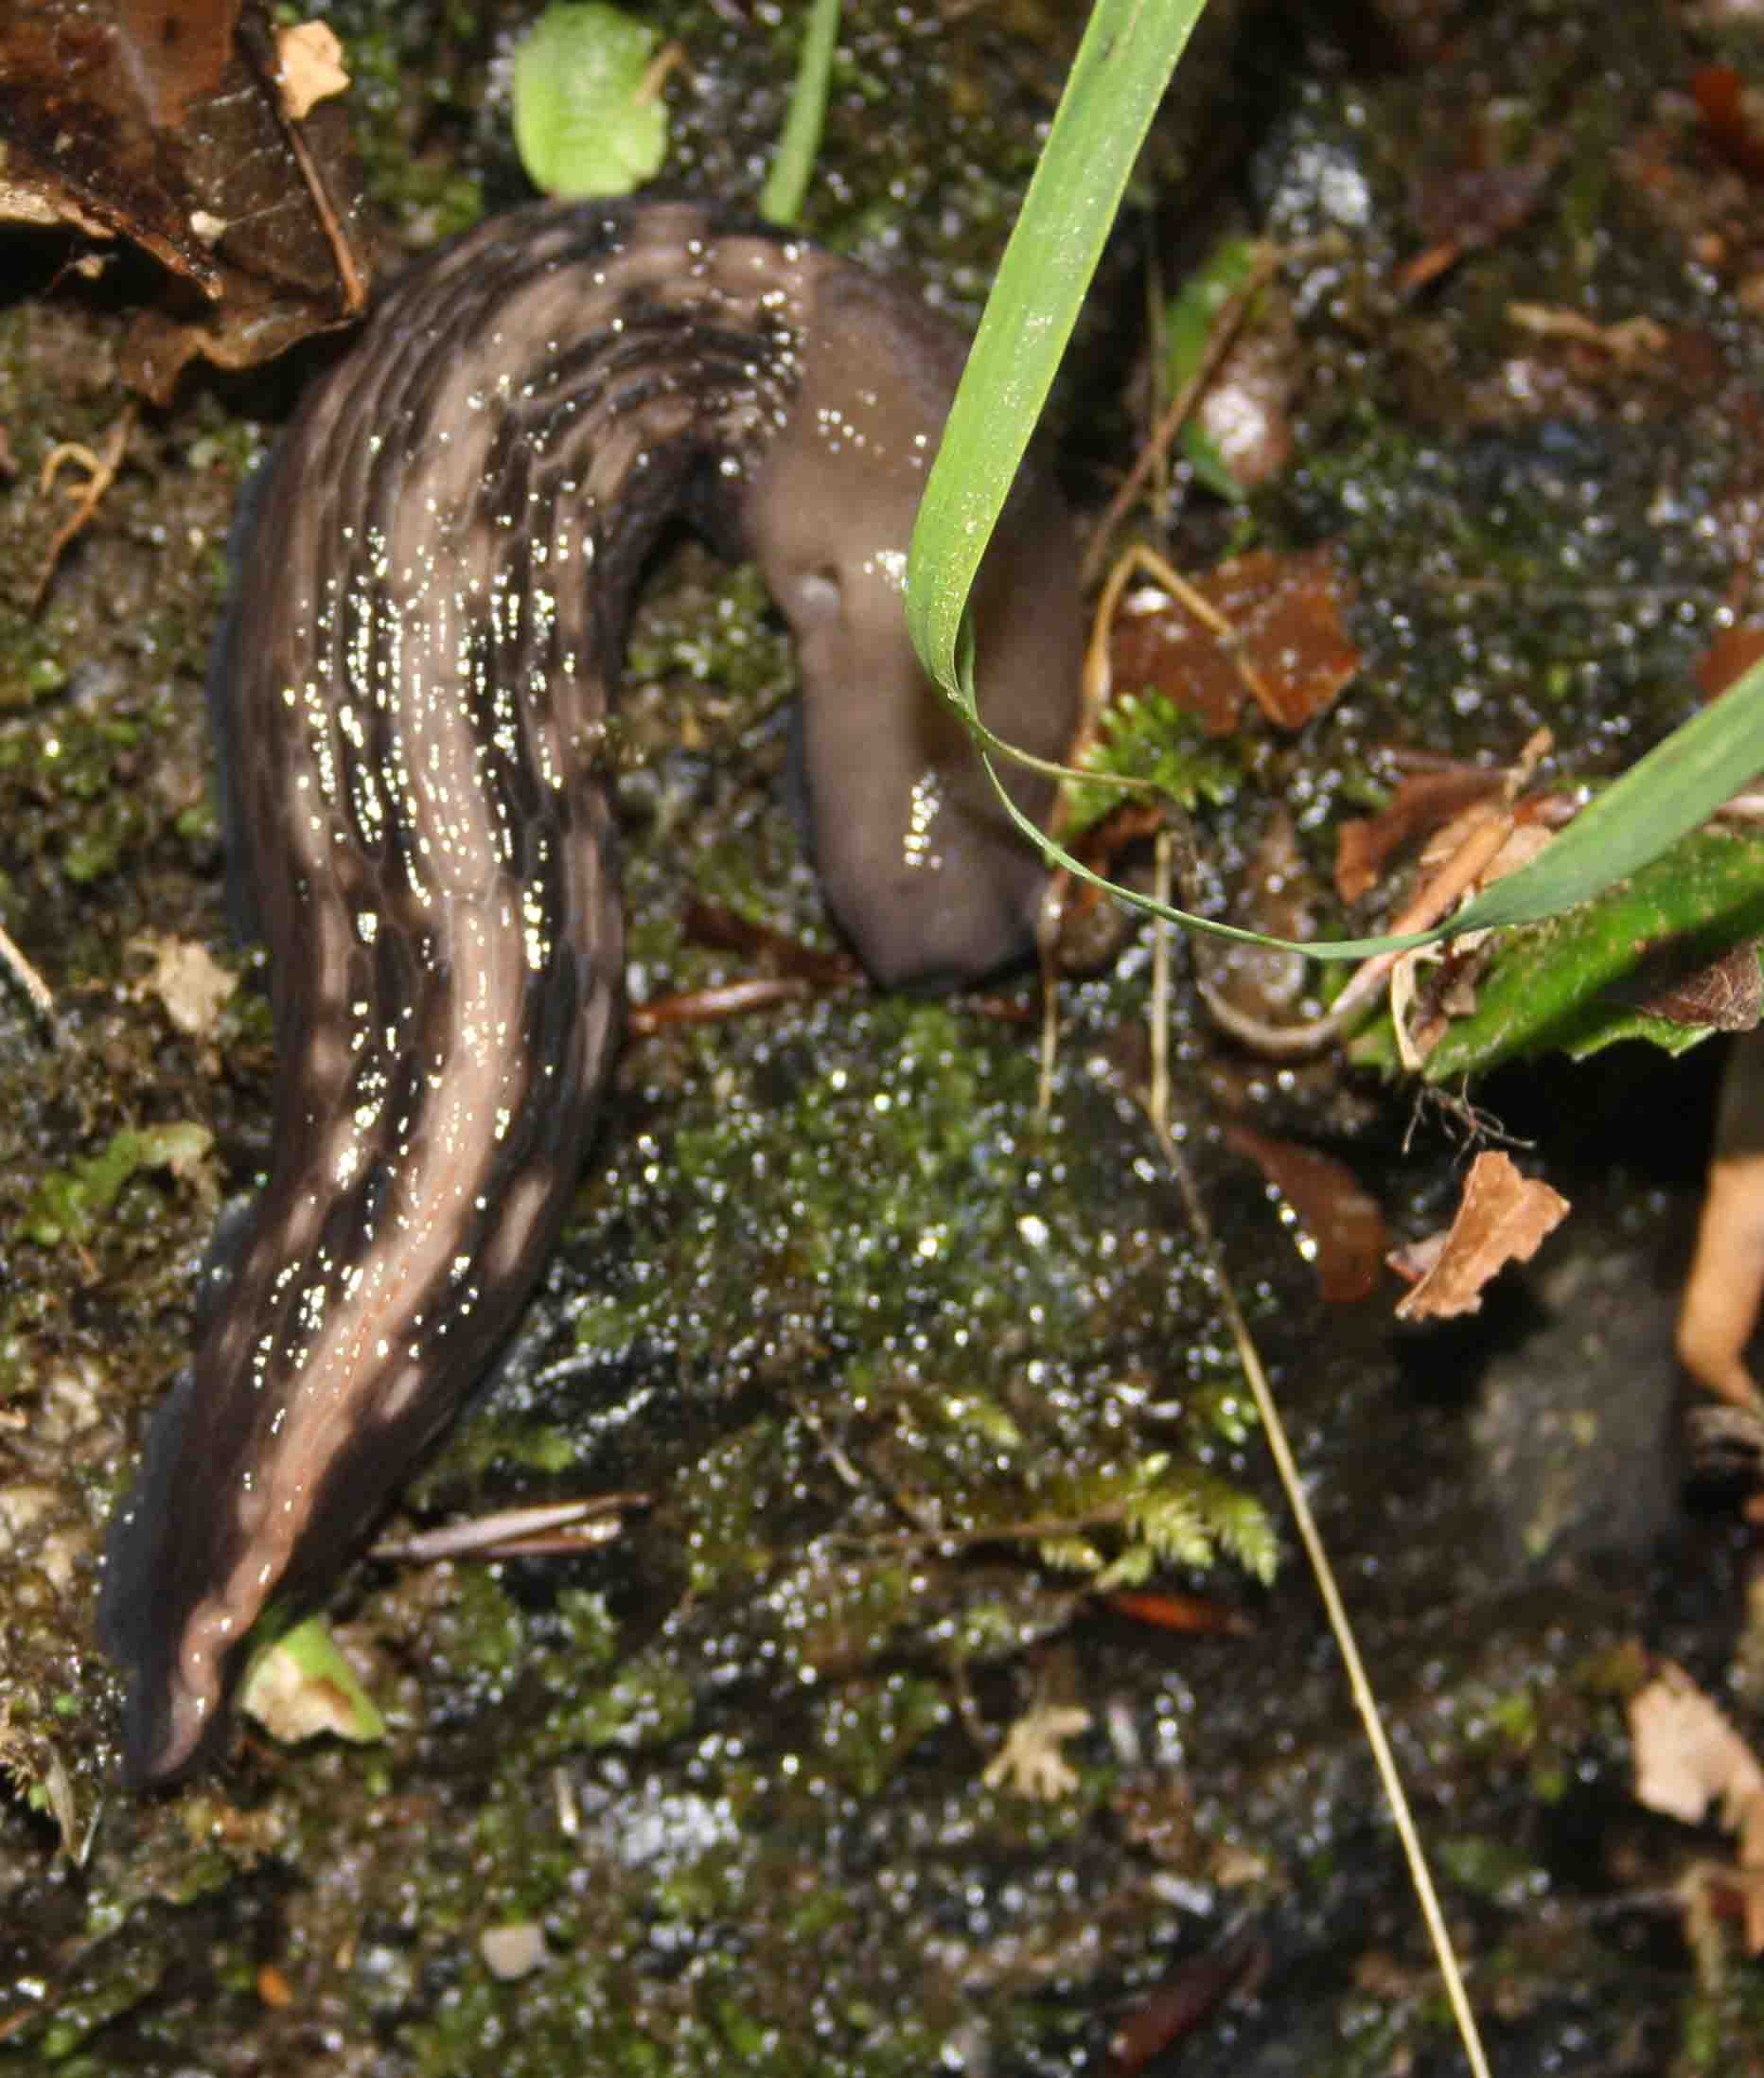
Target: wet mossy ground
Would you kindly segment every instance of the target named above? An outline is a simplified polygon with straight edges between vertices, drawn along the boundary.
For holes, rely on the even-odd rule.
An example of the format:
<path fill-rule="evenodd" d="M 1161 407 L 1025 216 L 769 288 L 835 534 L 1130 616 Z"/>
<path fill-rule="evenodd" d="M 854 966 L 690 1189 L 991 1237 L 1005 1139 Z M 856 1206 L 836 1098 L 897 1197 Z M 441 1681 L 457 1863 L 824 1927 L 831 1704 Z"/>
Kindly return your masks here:
<path fill-rule="evenodd" d="M 0 487 L 0 912 L 57 994 L 58 1041 L 11 995 L 0 1004 L 0 1635 L 10 1797 L 0 1810 L 0 2062 L 83 2073 L 1081 2073 L 1174 1968 L 1243 1933 L 1262 1950 L 1258 1983 L 1154 2069 L 1265 2078 L 1460 2068 L 1314 1595 L 1293 1558 L 1261 1585 L 1280 1511 L 1180 1200 L 1140 1115 L 1148 952 L 1071 988 L 1050 1111 L 1037 1111 L 1032 984 L 954 1003 L 847 991 L 630 1043 L 569 1238 L 482 1402 L 406 1497 L 420 1522 L 600 1490 L 638 1495 L 617 1542 L 573 1557 L 358 1567 L 331 1614 L 390 1726 L 382 1746 L 285 1748 L 247 1728 L 220 1772 L 171 1796 L 133 1801 L 114 1788 L 115 1685 L 89 1629 L 98 1542 L 150 1407 L 182 1364 L 215 1212 L 262 1172 L 273 1068 L 260 988 L 226 938 L 202 690 L 232 499 L 291 379 L 188 379 L 173 411 L 142 415 L 116 484 L 33 610 L 53 510 L 32 486 L 44 449 L 109 428 L 126 291 L 69 280 L 50 242 L 21 238 L 24 289 L 0 314 L 0 411 L 20 472 Z M 1442 56 L 1391 66 L 1226 9 L 1175 123 L 1147 159 L 1147 196 L 1229 162 L 1206 207 L 1286 238 L 1346 234 L 1304 277 L 1296 466 L 1251 511 L 1267 541 L 1333 540 L 1357 579 L 1367 673 L 1297 748 L 1251 743 L 1205 837 L 1227 885 L 1279 782 L 1314 865 L 1385 738 L 1508 758 L 1540 719 L 1589 767 L 1654 737 L 1691 704 L 1688 672 L 1746 539 L 1758 327 L 1693 236 L 1715 220 L 1738 251 L 1764 204 L 1705 156 L 1676 94 L 1710 50 L 1654 7 L 1483 9 Z M 1398 1331 L 1389 1298 L 1329 1310 L 1266 1189 L 1215 1137 L 1231 1107 L 1334 1147 L 1413 1235 L 1450 1199 L 1453 1145 L 1368 1082 L 1245 1068 L 1190 1020 L 1179 1047 L 1178 1118 L 1314 1485 L 1504 2073 L 1744 2072 L 1764 2036 L 1764 1981 L 1728 1937 L 1692 1957 L 1668 1889 L 1698 1840 L 1633 1806 L 1622 1702 L 1648 1648 L 1674 1653 L 1759 1741 L 1764 1701 L 1728 1678 L 1744 1550 L 1724 1515 L 1685 1513 L 1668 1472 L 1632 1510 L 1600 1506 L 1598 1478 L 1639 1493 L 1670 1446 L 1670 1317 L 1708 1072 L 1641 1063 L 1490 1093 L 1578 1203 L 1552 1257 L 1456 1333 Z M 701 944 L 688 905 L 709 899 L 814 945 L 834 943 L 788 808 L 788 651 L 752 580 L 682 546 L 646 597 L 613 747 L 639 1002 L 744 974 L 754 960 Z M 875 259 L 909 256 L 955 308 L 974 308 L 1057 85 L 1067 9 L 853 7 L 813 228 Z M 337 11 L 358 58 L 366 154 L 378 200 L 402 233 L 432 233 L 517 192 L 495 61 L 524 9 L 371 8 Z M 794 62 L 786 26 L 682 5 L 666 19 L 695 61 L 669 175 L 692 190 L 750 195 Z M 1509 157 L 1547 135 L 1562 155 L 1533 214 L 1417 297 L 1394 292 L 1415 179 L 1450 168 L 1467 104 Z M 1144 304 L 1136 285 L 1087 324 L 1065 404 L 1075 484 L 1093 495 L 1120 466 L 1119 383 Z M 1614 1408 L 1573 1512 L 1489 1409 L 1548 1397 L 1575 1365 L 1597 1365 Z M 1517 298 L 1656 320 L 1693 346 L 1633 372 L 1515 345 L 1505 310 Z M 201 942 L 247 979 L 194 1033 L 147 981 L 160 939 Z M 1085 1712 L 1050 1802 L 984 1777 L 1008 1728 L 1037 1712 Z M 1203 1589 L 1247 1635 L 1159 1631 L 1091 1592 L 1151 1566 L 1150 1585 Z M 486 1930 L 537 1927 L 543 1964 L 506 1981 L 485 1965 Z M 1193 503 L 1180 538 L 1197 561 L 1244 521 Z M 1180 244 L 1173 198 L 1124 239 Z M 1546 1488 L 1558 1538 L 1517 1510 Z M 1676 1134 L 1612 1133 L 1652 1111 Z"/>

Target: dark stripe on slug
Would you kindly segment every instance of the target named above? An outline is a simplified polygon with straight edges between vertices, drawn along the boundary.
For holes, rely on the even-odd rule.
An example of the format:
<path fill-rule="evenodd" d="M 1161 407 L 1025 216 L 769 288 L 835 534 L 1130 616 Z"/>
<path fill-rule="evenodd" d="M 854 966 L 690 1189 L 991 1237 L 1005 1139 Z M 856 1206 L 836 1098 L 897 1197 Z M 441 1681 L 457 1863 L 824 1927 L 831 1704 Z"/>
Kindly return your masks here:
<path fill-rule="evenodd" d="M 131 1680 L 123 1737 L 130 1779 L 157 1782 L 191 1764 L 216 1735 L 249 1629 L 265 1607 L 320 1596 L 504 1340 L 557 1234 L 584 1155 L 620 1024 L 623 933 L 609 811 L 595 760 L 634 584 L 662 526 L 679 516 L 756 559 L 798 638 L 813 843 L 833 910 L 879 980 L 937 980 L 982 974 L 1024 950 L 1042 872 L 910 655 L 899 594 L 911 521 L 964 348 L 908 293 L 817 249 L 679 204 L 530 208 L 485 225 L 416 266 L 377 308 L 355 351 L 309 393 L 261 483 L 213 685 L 235 867 L 267 951 L 279 1066 L 273 1172 L 192 1371 L 155 1419 L 134 1492 L 113 1524 L 98 1620 Z M 1082 632 L 1070 527 L 1056 495 L 1032 463 L 1007 508 L 980 582 L 980 679 L 991 726 L 1044 756 L 1064 748 L 1076 701 Z M 1047 807 L 1040 782 L 1012 781 L 1030 814 Z"/>

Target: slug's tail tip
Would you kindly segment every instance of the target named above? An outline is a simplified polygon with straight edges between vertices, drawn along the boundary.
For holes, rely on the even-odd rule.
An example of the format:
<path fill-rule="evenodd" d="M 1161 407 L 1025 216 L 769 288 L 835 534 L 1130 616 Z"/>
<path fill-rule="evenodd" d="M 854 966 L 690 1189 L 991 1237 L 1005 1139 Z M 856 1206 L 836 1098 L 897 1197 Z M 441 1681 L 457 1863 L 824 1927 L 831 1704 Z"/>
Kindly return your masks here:
<path fill-rule="evenodd" d="M 168 1526 L 175 1508 L 186 1505 L 175 1491 L 194 1378 L 186 1371 L 152 1421 L 135 1485 L 113 1517 L 107 1536 L 97 1616 L 98 1640 L 128 1679 L 122 1717 L 122 1781 L 129 1789 L 137 1790 L 168 1783 L 196 1764 L 212 1738 L 222 1713 L 183 1677 L 179 1664 L 177 1622 L 163 1573 Z"/>
<path fill-rule="evenodd" d="M 220 1717 L 219 1713 L 173 1681 L 154 1681 L 144 1668 L 132 1677 L 123 1713 L 121 1779 L 124 1787 L 134 1792 L 169 1786 L 193 1769 L 205 1756 Z"/>

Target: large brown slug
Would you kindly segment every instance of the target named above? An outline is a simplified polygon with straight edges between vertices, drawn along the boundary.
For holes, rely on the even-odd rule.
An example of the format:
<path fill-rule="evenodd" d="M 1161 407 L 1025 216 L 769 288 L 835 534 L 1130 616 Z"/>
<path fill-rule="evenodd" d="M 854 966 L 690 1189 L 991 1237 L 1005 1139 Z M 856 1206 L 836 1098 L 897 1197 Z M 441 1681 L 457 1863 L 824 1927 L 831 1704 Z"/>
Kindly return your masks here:
<path fill-rule="evenodd" d="M 682 516 L 732 554 L 753 555 L 797 638 L 812 841 L 833 911 L 878 981 L 954 980 L 993 970 L 1026 948 L 1042 872 L 909 651 L 901 601 L 908 532 L 965 348 L 908 292 L 817 248 L 679 203 L 530 207 L 491 221 L 416 265 L 378 307 L 354 351 L 306 397 L 260 490 L 214 682 L 229 822 L 251 920 L 266 942 L 279 1068 L 273 1171 L 186 1377 L 155 1418 L 137 1485 L 112 1527 L 100 1610 L 101 1635 L 130 1674 L 124 1766 L 136 1785 L 169 1779 L 208 1749 L 257 1616 L 319 1595 L 485 1370 L 552 1249 L 577 1178 L 621 1025 L 622 907 L 599 746 L 634 584 L 662 525 Z M 1082 628 L 1071 529 L 1059 497 L 1032 462 L 1014 489 L 979 585 L 979 676 L 991 726 L 1044 756 L 1063 749 L 1076 704 Z M 1016 800 L 1039 817 L 1046 789 L 1016 779 Z"/>

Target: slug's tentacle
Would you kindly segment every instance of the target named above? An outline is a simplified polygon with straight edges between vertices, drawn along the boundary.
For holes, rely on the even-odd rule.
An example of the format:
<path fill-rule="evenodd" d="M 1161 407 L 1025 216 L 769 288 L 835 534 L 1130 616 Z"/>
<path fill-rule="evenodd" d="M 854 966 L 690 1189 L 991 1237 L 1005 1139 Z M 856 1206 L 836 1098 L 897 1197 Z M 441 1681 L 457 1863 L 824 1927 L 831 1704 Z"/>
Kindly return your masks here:
<path fill-rule="evenodd" d="M 99 1621 L 108 1647 L 131 1671 L 125 1765 L 134 1782 L 165 1780 L 196 1759 L 220 1722 L 246 1634 L 268 1604 L 317 1595 L 482 1374 L 556 1242 L 585 1153 L 620 1025 L 623 927 L 599 744 L 635 579 L 661 526 L 680 514 L 758 560 L 800 640 L 813 837 L 835 912 L 879 979 L 945 978 L 986 972 L 1023 949 L 1041 872 L 909 654 L 900 599 L 909 525 L 962 354 L 960 342 L 904 293 L 808 245 L 726 224 L 685 203 L 614 208 L 541 205 L 495 220 L 419 265 L 379 308 L 355 351 L 303 404 L 258 498 L 214 688 L 229 822 L 247 910 L 267 944 L 279 1069 L 273 1172 L 189 1378 L 157 1418 L 136 1489 L 113 1526 Z M 1070 529 L 1054 492 L 1035 478 L 1020 483 L 986 573 L 980 661 L 992 726 L 1047 755 L 1064 746 L 1076 696 L 1081 629 Z"/>

